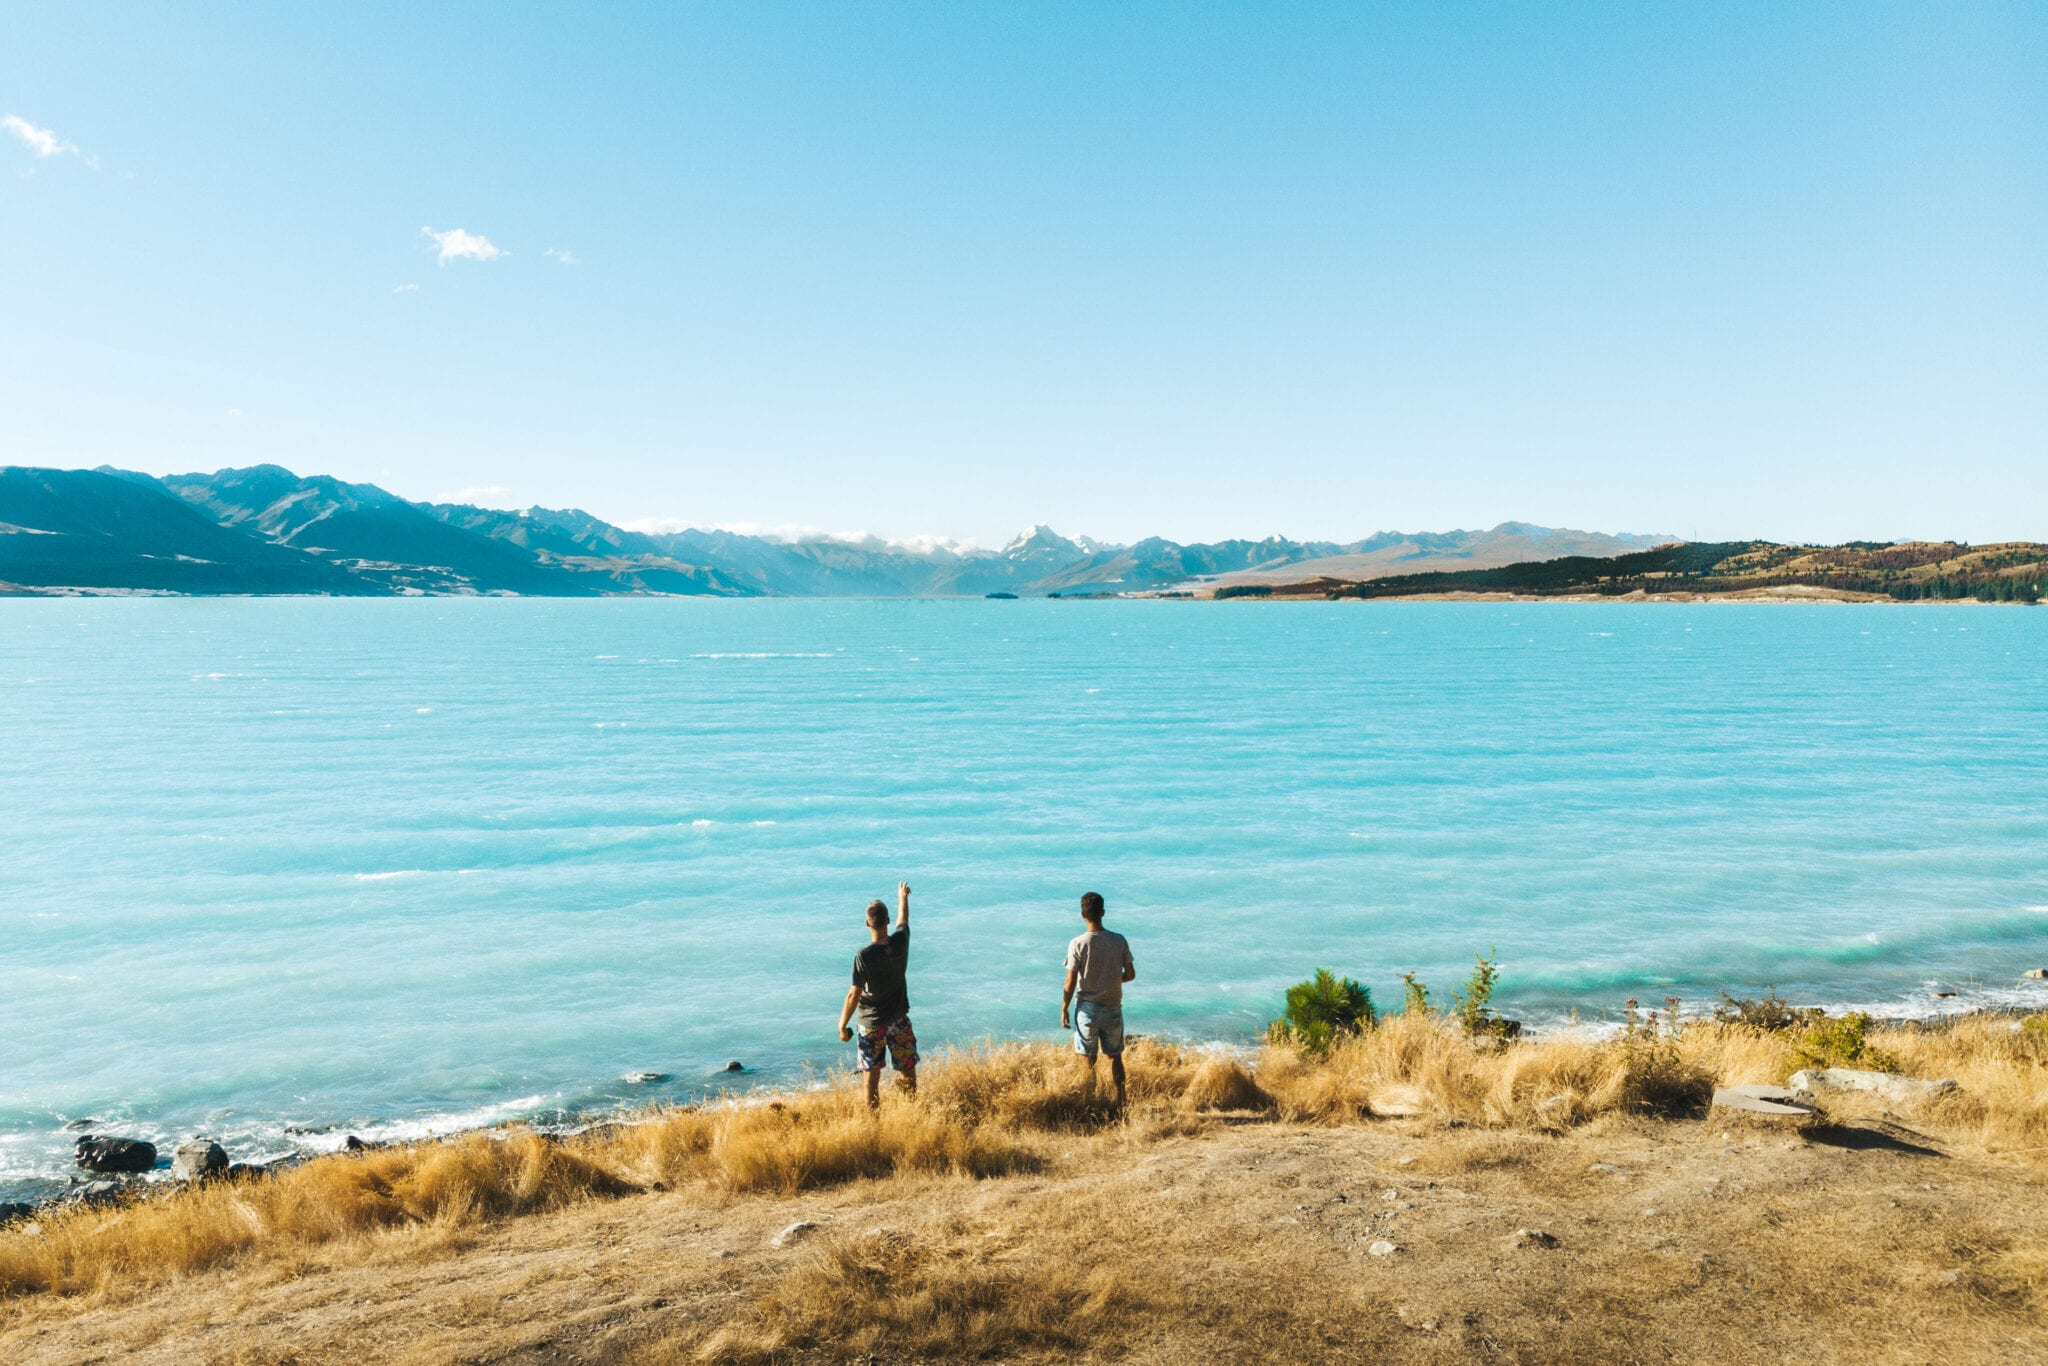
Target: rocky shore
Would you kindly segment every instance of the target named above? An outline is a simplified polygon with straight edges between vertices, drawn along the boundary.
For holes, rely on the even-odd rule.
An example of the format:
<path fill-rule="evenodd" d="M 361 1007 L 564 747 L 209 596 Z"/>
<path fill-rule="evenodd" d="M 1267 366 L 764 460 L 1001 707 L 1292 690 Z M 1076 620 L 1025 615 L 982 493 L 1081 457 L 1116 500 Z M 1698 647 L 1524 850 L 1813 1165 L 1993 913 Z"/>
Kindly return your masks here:
<path fill-rule="evenodd" d="M 324 1155 L 299 1150 L 264 1162 L 237 1161 L 221 1143 L 202 1135 L 178 1144 L 166 1155 L 150 1141 L 110 1133 L 84 1132 L 74 1143 L 77 1173 L 63 1189 L 37 1200 L 0 1201 L 0 1229 L 34 1221 L 41 1212 L 80 1206 L 104 1207 L 166 1196 L 199 1182 L 262 1180 L 299 1167 Z M 1956 1089 L 1950 1078 L 1920 1079 L 1860 1069 L 1822 1068 L 1797 1071 L 1781 1086 L 1733 1088 L 1715 1094 L 1715 1103 L 1766 1114 L 1737 1091 L 1769 1091 L 1779 1106 L 1790 1104 L 1810 1113 L 1823 1093 L 1861 1090 L 1896 1103 L 1938 1098 Z M 1868 1017 L 1869 1029 L 1909 1033 L 1947 1032 L 1975 1020 L 2015 1027 L 2039 1014 L 2016 1005 L 1967 1009 L 1930 1017 Z M 611 1112 L 574 1123 L 543 1125 L 516 1121 L 444 1134 L 441 1138 L 459 1138 L 468 1133 L 500 1133 L 513 1128 L 541 1133 L 554 1140 L 613 1132 L 635 1119 Z M 391 1145 L 348 1134 L 338 1147 L 341 1152 L 368 1152 Z M 632 1086 L 671 1081 L 667 1072 L 633 1071 L 619 1079 Z M 2048 981 L 2048 969 L 2034 968 L 2021 973 L 2021 980 Z M 718 1069 L 721 1074 L 741 1074 L 748 1069 L 734 1059 Z M 92 1131 L 97 1121 L 74 1120 L 65 1127 Z M 1519 1022 L 1500 1020 L 1497 1024 L 1513 1026 L 1509 1038 L 1523 1033 Z"/>

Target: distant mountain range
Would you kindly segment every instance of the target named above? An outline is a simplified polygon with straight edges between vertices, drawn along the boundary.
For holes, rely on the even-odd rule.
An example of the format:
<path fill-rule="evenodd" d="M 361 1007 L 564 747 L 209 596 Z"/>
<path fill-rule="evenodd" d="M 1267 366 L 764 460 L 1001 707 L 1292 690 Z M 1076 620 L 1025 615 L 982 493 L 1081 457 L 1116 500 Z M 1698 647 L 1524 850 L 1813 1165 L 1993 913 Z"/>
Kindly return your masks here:
<path fill-rule="evenodd" d="M 872 538 L 783 540 L 710 529 L 654 534 L 625 530 L 577 510 L 504 511 L 466 505 L 414 503 L 379 488 L 262 465 L 161 478 L 129 471 L 0 467 L 0 593 L 91 593 L 597 596 L 631 594 L 738 596 L 1037 596 L 1147 592 L 1243 583 L 1483 569 L 1565 556 L 1608 557 L 1667 543 L 1671 537 L 1597 534 L 1508 523 L 1489 530 L 1414 534 L 1386 532 L 1352 543 L 1238 540 L 1187 545 L 1156 538 L 1115 546 L 1034 527 L 1000 550 L 912 546 Z"/>
<path fill-rule="evenodd" d="M 2048 591 L 2048 543 L 2012 542 L 1978 545 L 1955 542 L 1856 542 L 1827 546 L 1754 542 L 1674 543 L 1617 556 L 1569 556 L 1497 567 L 1390 574 L 1350 581 L 1330 576 L 1276 582 L 1244 582 L 1214 587 L 1213 596 L 1225 598 L 1363 598 L 1492 596 L 1656 599 L 1679 601 L 1715 598 L 1937 601 L 2037 604 Z"/>

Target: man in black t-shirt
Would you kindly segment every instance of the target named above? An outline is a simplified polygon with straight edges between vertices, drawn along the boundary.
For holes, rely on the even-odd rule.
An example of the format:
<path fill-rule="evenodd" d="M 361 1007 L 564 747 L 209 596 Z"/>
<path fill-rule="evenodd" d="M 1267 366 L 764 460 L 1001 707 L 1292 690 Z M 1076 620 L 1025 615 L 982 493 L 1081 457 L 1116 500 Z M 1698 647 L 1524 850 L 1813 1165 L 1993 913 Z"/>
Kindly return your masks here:
<path fill-rule="evenodd" d="M 899 910 L 894 932 L 889 931 L 886 904 L 879 899 L 870 903 L 865 914 L 872 941 L 854 956 L 851 986 L 843 1005 L 838 1031 L 842 1042 L 855 1039 L 850 1023 L 857 1010 L 861 1019 L 857 1055 L 859 1070 L 866 1074 L 867 1101 L 872 1108 L 879 1108 L 879 1087 L 885 1055 L 902 1077 L 906 1090 L 915 1095 L 918 1055 L 909 1013 L 905 973 L 909 935 L 909 905 L 911 888 L 899 882 Z"/>

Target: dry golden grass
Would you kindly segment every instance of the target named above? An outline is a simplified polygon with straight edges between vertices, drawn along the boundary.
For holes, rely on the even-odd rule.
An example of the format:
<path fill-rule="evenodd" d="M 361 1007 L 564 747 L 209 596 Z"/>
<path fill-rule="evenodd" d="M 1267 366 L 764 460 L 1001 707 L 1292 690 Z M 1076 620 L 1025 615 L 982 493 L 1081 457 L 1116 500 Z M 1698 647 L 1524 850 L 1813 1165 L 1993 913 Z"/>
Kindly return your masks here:
<path fill-rule="evenodd" d="M 892 1093 L 874 1116 L 850 1077 L 810 1092 L 656 1112 L 562 1141 L 516 1129 L 314 1161 L 267 1179 L 192 1187 L 118 1208 L 48 1211 L 35 1230 L 0 1230 L 0 1297 L 21 1305 L 55 1295 L 117 1305 L 169 1280 L 218 1268 L 271 1269 L 282 1280 L 308 1271 L 455 1255 L 508 1222 L 661 1190 L 710 1210 L 868 1182 L 877 1192 L 918 1182 L 1057 1177 L 1082 1152 L 1128 1164 L 1147 1148 L 1217 1141 L 1218 1120 L 1313 1134 L 1388 1119 L 1399 1134 L 1436 1136 L 1413 1160 L 1416 1175 L 1498 1181 L 1533 1198 L 1590 1200 L 1598 1186 L 1572 1142 L 1671 1128 L 1663 1121 L 1700 1114 L 1713 1084 L 1784 1081 L 1795 1060 L 1789 1036 L 1737 1024 L 1704 1022 L 1622 1038 L 1556 1037 L 1503 1044 L 1467 1038 L 1440 1018 L 1396 1015 L 1316 1059 L 1280 1046 L 1239 1057 L 1137 1040 L 1129 1052 L 1131 1110 L 1120 1116 L 1064 1049 L 1045 1045 L 990 1046 L 933 1059 L 914 1102 Z M 1173 1225 L 1161 1225 L 1150 1271 L 1113 1276 L 1087 1247 L 1085 1206 L 1036 1231 L 1041 1250 L 1029 1257 L 992 1257 L 952 1236 L 905 1243 L 890 1235 L 833 1236 L 716 1327 L 660 1338 L 653 1360 L 775 1361 L 825 1345 L 853 1354 L 887 1341 L 898 1356 L 1060 1354 L 1134 1319 L 1208 1313 L 1214 1293 L 1174 1271 Z M 1902 1116 L 1922 1140 L 2036 1173 L 2048 1169 L 2048 1024 L 1975 1016 L 1938 1027 L 1878 1029 L 1868 1039 L 1911 1075 L 1955 1077 L 1959 1093 Z M 1852 1282 L 1879 1296 L 1890 1278 L 1948 1275 L 1986 1311 L 2031 1316 L 2048 1310 L 2048 1250 L 2001 1227 L 1956 1225 L 1954 1256 L 1937 1268 L 1906 1234 L 1841 1223 L 1837 1244 L 1824 1215 L 1794 1238 L 1762 1238 L 1739 1253 L 1800 1285 Z M 1208 1326 L 1248 1352 L 1263 1352 L 1273 1325 L 1219 1319 Z M 1652 1257 L 1637 1269 L 1642 1285 L 1694 1285 L 1702 1272 Z M 1842 1124 L 1880 1108 L 1854 1099 L 1829 1105 Z M 1354 1309 L 1352 1325 L 1385 1320 L 1385 1305 Z M 1260 1252 L 1261 1275 L 1282 1264 Z M 1631 1293 L 1617 1281 L 1616 1313 Z"/>
<path fill-rule="evenodd" d="M 650 1363 L 696 1360 L 750 1366 L 829 1346 L 838 1356 L 884 1354 L 889 1358 L 985 1358 L 1027 1349 L 1073 1352 L 1115 1337 L 1119 1326 L 1161 1308 L 1148 1291 L 1098 1253 L 1085 1266 L 1072 1255 L 1028 1263 L 992 1258 L 956 1244 L 938 1246 L 878 1233 L 830 1242 L 805 1256 L 736 1319 L 701 1342 L 674 1340 L 657 1345 L 643 1358 Z"/>
<path fill-rule="evenodd" d="M 410 1226 L 447 1229 L 556 1208 L 590 1197 L 616 1197 L 633 1187 L 587 1157 L 528 1132 L 501 1139 L 474 1134 L 446 1142 L 315 1161 L 265 1181 L 205 1184 L 112 1210 L 79 1208 L 43 1213 L 34 1232 L 19 1229 L 0 1236 L 0 1295 L 99 1290 L 118 1284 L 134 1286 L 216 1265 L 248 1252 L 278 1254 L 382 1229 Z"/>

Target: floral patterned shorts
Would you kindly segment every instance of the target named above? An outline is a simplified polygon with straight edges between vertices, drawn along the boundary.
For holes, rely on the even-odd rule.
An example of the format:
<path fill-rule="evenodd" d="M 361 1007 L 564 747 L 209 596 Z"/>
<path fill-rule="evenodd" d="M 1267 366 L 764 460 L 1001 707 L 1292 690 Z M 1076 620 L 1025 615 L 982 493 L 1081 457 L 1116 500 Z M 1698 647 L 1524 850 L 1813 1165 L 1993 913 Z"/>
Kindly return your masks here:
<path fill-rule="evenodd" d="M 864 1030 L 857 1037 L 858 1070 L 865 1072 L 882 1068 L 885 1047 L 890 1061 L 899 1073 L 908 1074 L 913 1073 L 919 1060 L 915 1037 L 910 1020 L 906 1017 L 868 1031 Z"/>

